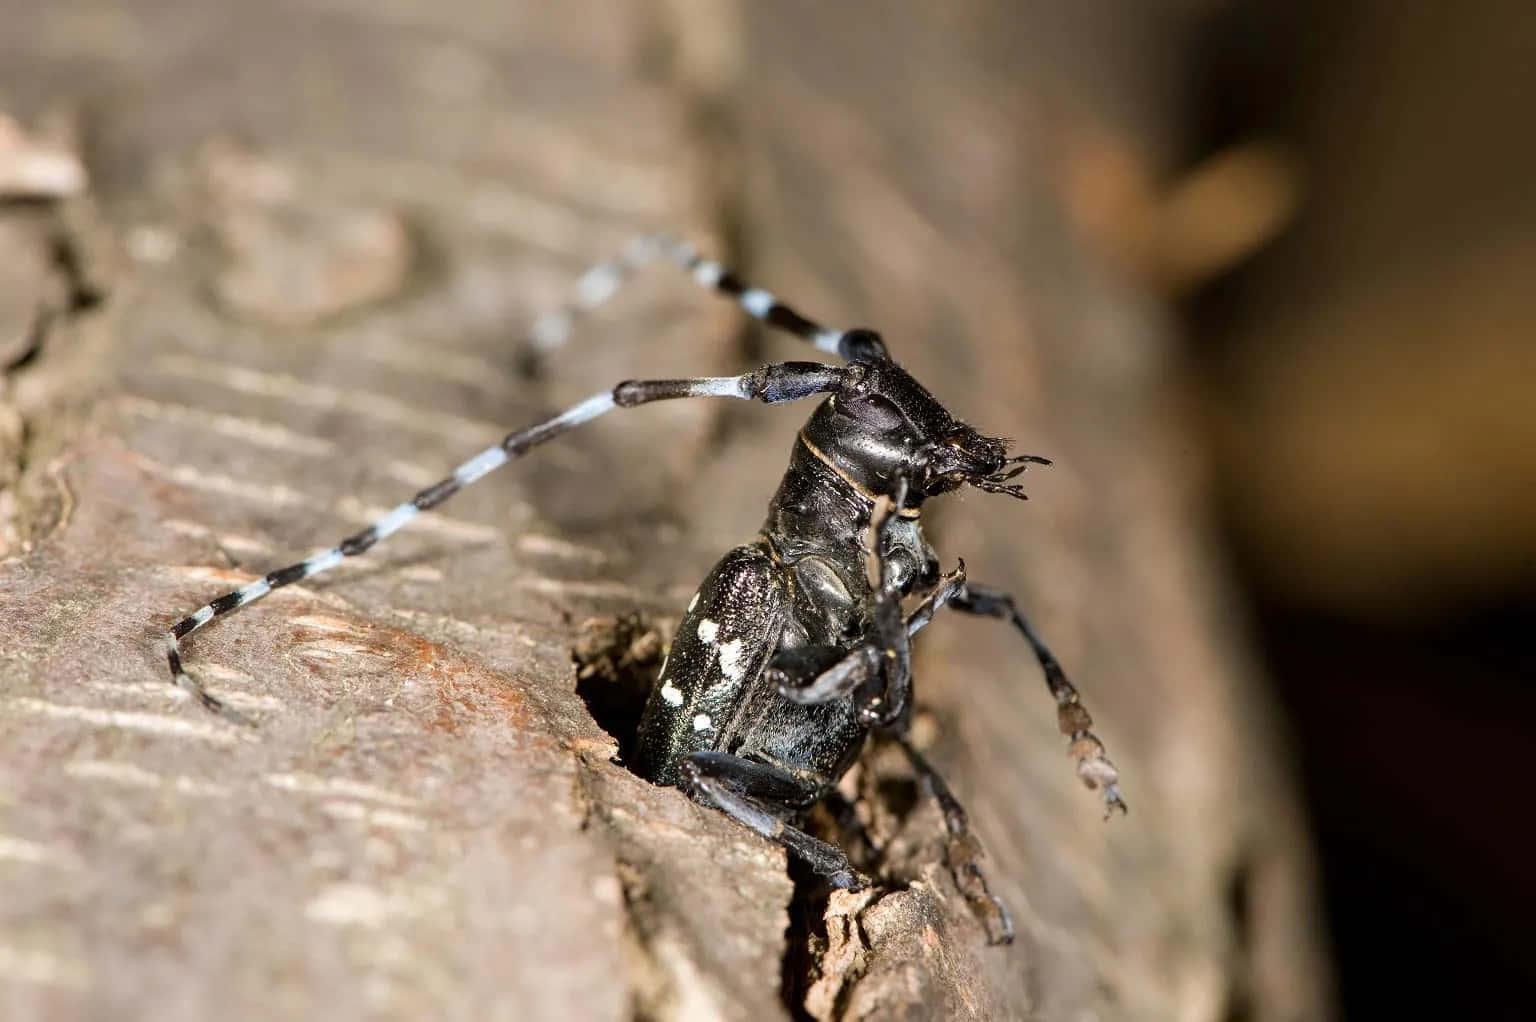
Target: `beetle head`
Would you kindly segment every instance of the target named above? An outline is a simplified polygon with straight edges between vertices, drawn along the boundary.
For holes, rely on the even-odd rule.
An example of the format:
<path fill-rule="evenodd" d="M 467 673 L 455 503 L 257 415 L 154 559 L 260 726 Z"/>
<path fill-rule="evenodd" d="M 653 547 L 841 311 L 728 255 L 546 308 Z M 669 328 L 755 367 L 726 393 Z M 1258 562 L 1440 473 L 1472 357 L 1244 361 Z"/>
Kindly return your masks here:
<path fill-rule="evenodd" d="M 1009 482 L 1030 463 L 1049 464 L 1046 459 L 1033 456 L 1008 457 L 1006 440 L 985 436 L 955 417 L 907 372 L 888 359 L 860 359 L 849 362 L 838 390 L 813 416 L 804 434 L 818 455 L 847 481 L 866 494 L 883 495 L 895 492 L 897 480 L 905 476 L 910 485 L 907 505 L 915 507 L 928 497 L 956 490 L 962 484 L 1026 499 L 1019 486 Z"/>

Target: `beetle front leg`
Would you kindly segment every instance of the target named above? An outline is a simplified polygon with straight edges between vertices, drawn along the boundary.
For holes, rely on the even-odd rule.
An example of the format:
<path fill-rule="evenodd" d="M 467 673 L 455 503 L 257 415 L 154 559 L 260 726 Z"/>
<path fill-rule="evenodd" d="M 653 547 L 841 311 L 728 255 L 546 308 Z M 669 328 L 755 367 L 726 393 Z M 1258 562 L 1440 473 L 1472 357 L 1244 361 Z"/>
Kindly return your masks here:
<path fill-rule="evenodd" d="M 875 643 L 864 644 L 847 653 L 830 646 L 803 647 L 781 652 L 769 666 L 767 677 L 778 684 L 780 693 L 792 701 L 805 704 L 831 701 L 857 691 L 866 693 L 859 710 L 872 725 L 891 726 L 909 709 L 910 683 L 910 666 L 902 657 L 889 657 L 883 652 L 901 641 L 897 639 L 886 646 Z M 933 589 L 903 621 L 902 628 L 908 640 L 930 622 L 934 614 L 965 590 L 965 566 L 962 560 L 955 570 L 943 576 Z M 889 658 L 907 666 L 894 687 L 887 681 L 881 685 L 881 663 Z M 888 615 L 891 607 L 899 608 L 899 602 L 891 601 L 883 612 Z M 886 633 L 896 630 L 887 624 Z"/>
<path fill-rule="evenodd" d="M 870 885 L 869 879 L 855 870 L 842 850 L 795 827 L 762 808 L 760 803 L 796 812 L 809 807 L 819 794 L 785 771 L 719 751 L 702 751 L 691 754 L 682 764 L 688 791 L 695 797 L 703 795 L 706 801 L 757 833 L 776 842 L 805 862 L 834 889 L 860 890 Z"/>
<path fill-rule="evenodd" d="M 968 815 L 939 772 L 913 744 L 905 733 L 895 733 L 890 736 L 901 747 L 919 778 L 939 804 L 944 816 L 948 837 L 946 861 L 957 886 L 974 910 L 984 921 L 990 944 L 1010 944 L 1015 936 L 1011 917 L 1003 903 L 992 893 L 979 863 L 983 854 L 980 844 L 969 829 Z"/>
<path fill-rule="evenodd" d="M 1092 718 L 1081 702 L 1079 694 L 1052 653 L 1027 619 L 1018 609 L 1012 594 L 982 586 L 968 585 L 950 600 L 950 606 L 967 613 L 988 616 L 1012 622 L 1030 645 L 1044 673 L 1046 682 L 1057 704 L 1059 729 L 1070 739 L 1069 752 L 1077 761 L 1077 773 L 1088 787 L 1102 789 L 1106 819 L 1115 809 L 1125 814 L 1129 810 L 1118 789 L 1118 772 L 1106 756 L 1103 744 L 1091 731 Z"/>
<path fill-rule="evenodd" d="M 816 673 L 793 671 L 794 664 L 779 665 L 779 691 L 786 699 L 803 704 L 822 703 L 854 695 L 859 716 L 867 726 L 888 726 L 899 720 L 908 708 L 911 688 L 910 661 L 910 637 L 953 590 L 931 597 L 923 621 L 912 628 L 902 612 L 902 594 L 892 579 L 884 551 L 887 534 L 906 498 L 908 483 L 901 479 L 893 498 L 880 498 L 872 513 L 868 530 L 866 571 L 875 594 L 872 625 L 864 641 Z M 811 663 L 827 648 L 821 647 L 807 653 Z"/>

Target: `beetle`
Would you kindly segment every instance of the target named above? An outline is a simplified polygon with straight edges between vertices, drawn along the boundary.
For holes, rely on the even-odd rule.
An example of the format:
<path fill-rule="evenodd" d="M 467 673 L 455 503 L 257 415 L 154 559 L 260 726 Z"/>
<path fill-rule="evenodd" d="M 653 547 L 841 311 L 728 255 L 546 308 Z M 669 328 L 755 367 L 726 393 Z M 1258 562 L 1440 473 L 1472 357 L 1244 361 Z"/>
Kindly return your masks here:
<path fill-rule="evenodd" d="M 566 338 L 576 314 L 605 301 L 636 270 L 659 257 L 674 263 L 760 321 L 807 341 L 843 363 L 777 362 L 737 376 L 626 381 L 506 437 L 340 543 L 216 598 L 175 623 L 162 645 L 172 679 L 207 708 L 240 725 L 251 721 L 206 690 L 182 665 L 180 641 L 214 619 L 362 553 L 473 482 L 546 441 L 612 411 L 681 398 L 720 397 L 775 403 L 822 398 L 793 443 L 788 465 L 757 538 L 728 552 L 712 569 L 691 600 L 641 715 L 632 768 L 653 783 L 675 786 L 788 849 L 833 888 L 857 889 L 869 885 L 841 849 L 800 827 L 811 807 L 823 801 L 853 819 L 836 787 L 872 735 L 895 742 L 944 811 L 952 875 L 996 943 L 1013 939 L 1012 922 L 980 871 L 965 811 L 942 777 L 911 740 L 911 639 L 942 608 L 1000 619 L 1016 627 L 1042 669 L 1081 780 L 1102 792 L 1106 814 L 1126 810 L 1117 775 L 1072 682 L 1009 593 L 969 582 L 962 562 L 946 573 L 921 527 L 925 502 L 967 486 L 1024 500 L 1016 476 L 1045 457 L 1008 454 L 1006 441 L 983 434 L 955 416 L 890 356 L 882 337 L 872 330 L 825 328 L 671 237 L 649 234 L 582 276 L 566 305 L 537 320 L 523 361 L 529 369 Z"/>

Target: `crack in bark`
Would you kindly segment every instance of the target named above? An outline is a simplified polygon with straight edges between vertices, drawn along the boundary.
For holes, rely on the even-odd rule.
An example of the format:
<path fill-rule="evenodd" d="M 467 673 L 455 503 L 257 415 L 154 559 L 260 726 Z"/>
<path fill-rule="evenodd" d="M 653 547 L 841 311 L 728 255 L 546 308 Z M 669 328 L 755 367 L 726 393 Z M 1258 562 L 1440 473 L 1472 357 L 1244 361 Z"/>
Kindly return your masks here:
<path fill-rule="evenodd" d="M 660 670 L 673 624 L 666 622 L 652 622 L 638 612 L 615 617 L 590 618 L 577 625 L 577 639 L 570 656 L 576 669 L 576 690 L 597 724 L 617 742 L 620 762 L 628 761 L 646 698 Z"/>

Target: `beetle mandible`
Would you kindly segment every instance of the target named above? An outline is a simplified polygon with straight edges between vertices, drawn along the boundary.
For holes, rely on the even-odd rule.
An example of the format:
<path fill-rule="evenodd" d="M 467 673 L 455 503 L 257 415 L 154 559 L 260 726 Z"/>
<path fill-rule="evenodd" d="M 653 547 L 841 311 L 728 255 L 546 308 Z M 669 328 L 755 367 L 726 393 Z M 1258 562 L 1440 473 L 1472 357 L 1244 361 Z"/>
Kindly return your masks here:
<path fill-rule="evenodd" d="M 944 811 L 955 881 L 999 943 L 1012 940 L 1012 923 L 976 864 L 966 814 L 946 783 L 911 739 L 911 638 L 943 607 L 1012 622 L 1041 666 L 1081 780 L 1102 791 L 1107 813 L 1124 809 L 1117 776 L 1072 683 L 1009 593 L 969 582 L 962 563 L 946 574 L 920 526 L 924 502 L 965 486 L 1024 499 L 1015 477 L 1044 457 L 1008 454 L 1006 444 L 960 421 L 890 357 L 881 336 L 868 329 L 835 330 L 809 320 L 763 289 L 751 287 L 683 242 L 652 234 L 635 240 L 619 259 L 596 266 L 581 278 L 566 305 L 536 322 L 525 358 L 530 366 L 568 335 L 574 315 L 608 299 L 634 270 L 660 256 L 680 266 L 701 284 L 735 299 L 746 313 L 844 360 L 842 366 L 802 361 L 774 363 L 738 376 L 627 381 L 506 437 L 352 536 L 211 601 L 173 625 L 163 646 L 173 680 L 209 709 L 238 724 L 251 721 L 203 688 L 181 665 L 180 640 L 210 621 L 365 551 L 469 484 L 551 438 L 616 409 L 690 397 L 724 397 L 775 403 L 825 396 L 795 439 L 788 466 L 757 539 L 724 555 L 693 596 L 647 701 L 635 743 L 634 770 L 655 783 L 673 785 L 787 848 L 834 888 L 867 886 L 841 849 L 799 828 L 804 815 L 819 801 L 841 802 L 836 783 L 857 759 L 870 733 L 896 742 Z M 903 601 L 923 594 L 909 612 Z"/>

